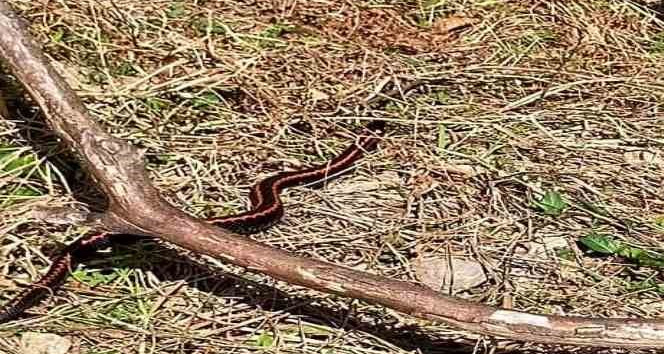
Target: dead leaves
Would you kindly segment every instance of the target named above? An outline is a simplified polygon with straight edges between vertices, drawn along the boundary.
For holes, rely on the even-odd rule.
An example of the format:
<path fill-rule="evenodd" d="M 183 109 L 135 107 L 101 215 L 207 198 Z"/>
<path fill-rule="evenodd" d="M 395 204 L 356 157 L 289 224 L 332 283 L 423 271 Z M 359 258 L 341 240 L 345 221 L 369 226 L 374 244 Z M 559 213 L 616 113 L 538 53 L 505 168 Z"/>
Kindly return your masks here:
<path fill-rule="evenodd" d="M 453 294 L 462 291 L 468 290 L 484 283 L 488 279 L 482 266 L 478 262 L 453 257 L 448 259 L 443 257 L 435 257 L 431 258 L 425 257 L 419 257 L 414 261 L 415 273 L 420 281 L 431 288 L 435 290 Z"/>
<path fill-rule="evenodd" d="M 414 25 L 405 19 L 403 14 L 393 9 L 382 8 L 376 9 L 362 10 L 352 16 L 349 14 L 340 18 L 327 21 L 324 25 L 326 31 L 341 39 L 351 39 L 368 47 L 379 50 L 396 49 L 408 53 L 428 52 L 437 50 L 448 45 L 458 31 L 469 27 L 476 23 L 475 19 L 467 17 L 454 15 L 438 19 L 429 27 Z"/>
<path fill-rule="evenodd" d="M 645 166 L 656 166 L 659 168 L 664 168 L 664 158 L 659 154 L 655 152 L 647 151 L 644 150 L 640 151 L 629 151 L 624 153 L 623 155 L 625 162 L 626 162 L 633 166 L 641 168 Z"/>
<path fill-rule="evenodd" d="M 444 18 L 440 18 L 434 22 L 432 28 L 432 32 L 438 35 L 448 35 L 455 31 L 463 29 L 472 25 L 477 22 L 475 19 L 467 17 L 459 16 L 455 16 L 454 15 Z"/>
<path fill-rule="evenodd" d="M 50 333 L 27 332 L 21 336 L 21 345 L 20 354 L 62 354 L 71 353 L 70 349 L 72 345 L 71 341 L 65 337 Z"/>

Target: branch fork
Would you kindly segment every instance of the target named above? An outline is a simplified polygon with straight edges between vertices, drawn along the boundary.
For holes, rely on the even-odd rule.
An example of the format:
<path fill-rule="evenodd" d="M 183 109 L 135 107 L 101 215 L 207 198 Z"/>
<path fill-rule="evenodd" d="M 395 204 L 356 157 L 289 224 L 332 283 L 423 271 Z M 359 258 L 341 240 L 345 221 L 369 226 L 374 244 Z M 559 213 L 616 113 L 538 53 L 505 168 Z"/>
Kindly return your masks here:
<path fill-rule="evenodd" d="M 50 126 L 79 156 L 89 174 L 108 198 L 109 208 L 99 219 L 106 229 L 113 232 L 153 236 L 200 254 L 204 254 L 291 283 L 328 293 L 358 299 L 388 307 L 419 318 L 445 323 L 468 331 L 516 340 L 544 343 L 608 347 L 664 347 L 664 322 L 657 320 L 625 319 L 603 319 L 541 315 L 496 308 L 447 296 L 415 283 L 395 280 L 312 259 L 297 257 L 282 250 L 267 246 L 193 218 L 167 203 L 151 183 L 144 167 L 143 152 L 122 140 L 111 136 L 93 121 L 74 92 L 56 72 L 31 38 L 19 18 L 4 0 L 0 0 L 0 55 L 41 108 Z"/>

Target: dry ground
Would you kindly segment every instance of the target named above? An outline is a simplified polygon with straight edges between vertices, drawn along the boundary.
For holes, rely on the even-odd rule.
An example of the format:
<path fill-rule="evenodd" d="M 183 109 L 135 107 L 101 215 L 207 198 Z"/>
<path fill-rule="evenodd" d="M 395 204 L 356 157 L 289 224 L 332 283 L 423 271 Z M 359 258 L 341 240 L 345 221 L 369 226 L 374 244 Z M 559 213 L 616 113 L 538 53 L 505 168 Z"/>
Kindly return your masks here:
<path fill-rule="evenodd" d="M 660 103 L 664 97 L 664 17 L 656 12 L 658 4 L 618 0 L 549 1 L 463 0 L 392 1 L 382 0 L 311 1 L 11 0 L 50 57 L 83 99 L 94 117 L 114 134 L 148 150 L 148 162 L 154 181 L 172 203 L 199 217 L 239 212 L 248 207 L 247 190 L 255 181 L 274 172 L 323 161 L 348 145 L 358 124 L 367 119 L 388 119 L 390 129 L 378 152 L 364 159 L 358 169 L 320 189 L 296 188 L 286 191 L 287 215 L 280 224 L 254 239 L 297 253 L 401 279 L 415 280 L 417 257 L 454 257 L 482 264 L 489 280 L 458 295 L 478 302 L 540 313 L 656 318 L 664 316 L 664 282 L 657 253 L 644 258 L 637 252 L 664 251 L 664 187 L 664 114 Z M 430 353 L 463 352 L 488 353 L 511 348 L 523 352 L 595 352 L 494 341 L 363 303 L 298 288 L 156 243 L 117 247 L 76 269 L 62 291 L 30 311 L 33 316 L 0 326 L 0 353 L 18 353 L 21 338 L 27 331 L 55 333 L 72 341 L 71 353 Z M 47 269 L 49 254 L 88 230 L 35 222 L 30 213 L 39 205 L 100 207 L 101 200 L 82 180 L 74 159 L 59 145 L 9 76 L 4 75 L 1 86 L 11 117 L 1 123 L 0 299 L 4 302 Z M 358 103 L 389 78 L 406 81 L 414 76 L 447 79 L 376 112 L 359 112 Z M 625 246 L 621 255 L 590 253 L 576 241 L 589 236 Z"/>

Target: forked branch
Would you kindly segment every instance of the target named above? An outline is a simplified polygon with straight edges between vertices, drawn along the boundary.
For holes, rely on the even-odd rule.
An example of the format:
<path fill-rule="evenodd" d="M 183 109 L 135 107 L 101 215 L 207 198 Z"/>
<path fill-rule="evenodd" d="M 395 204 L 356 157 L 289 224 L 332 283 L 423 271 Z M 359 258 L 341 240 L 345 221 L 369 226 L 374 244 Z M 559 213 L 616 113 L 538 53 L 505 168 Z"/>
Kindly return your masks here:
<path fill-rule="evenodd" d="M 50 126 L 78 155 L 88 172 L 108 198 L 109 208 L 101 219 L 101 224 L 112 231 L 154 236 L 200 254 L 205 254 L 288 282 L 324 292 L 358 299 L 388 307 L 421 318 L 445 323 L 469 331 L 522 341 L 609 347 L 664 347 L 664 322 L 652 320 L 582 318 L 539 315 L 495 308 L 447 296 L 415 283 L 395 280 L 316 260 L 293 256 L 287 252 L 258 243 L 191 217 L 167 203 L 151 183 L 144 168 L 143 153 L 124 141 L 111 136 L 93 121 L 78 97 L 50 65 L 47 59 L 31 38 L 19 18 L 4 1 L 0 0 L 0 55 L 41 108 Z"/>

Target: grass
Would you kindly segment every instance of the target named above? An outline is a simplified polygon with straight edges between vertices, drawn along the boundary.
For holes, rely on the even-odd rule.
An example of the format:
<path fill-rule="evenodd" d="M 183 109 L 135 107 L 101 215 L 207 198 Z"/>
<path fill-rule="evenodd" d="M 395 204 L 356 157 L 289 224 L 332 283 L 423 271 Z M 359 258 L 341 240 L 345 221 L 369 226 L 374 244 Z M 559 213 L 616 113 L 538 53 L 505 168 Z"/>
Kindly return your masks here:
<path fill-rule="evenodd" d="M 145 149 L 153 181 L 173 204 L 201 218 L 245 211 L 249 186 L 272 173 L 323 161 L 346 147 L 364 118 L 389 120 L 389 131 L 378 152 L 366 157 L 357 169 L 321 189 L 296 188 L 286 191 L 287 215 L 279 225 L 252 238 L 284 250 L 400 279 L 415 280 L 413 261 L 419 256 L 457 257 L 482 263 L 489 282 L 459 294 L 474 301 L 540 313 L 591 316 L 663 317 L 660 268 L 633 261 L 663 252 L 664 224 L 662 82 L 663 17 L 645 4 L 624 0 L 543 3 L 496 1 L 379 1 L 246 3 L 238 1 L 11 1 L 56 66 L 82 98 L 93 117 L 112 133 Z M 353 300 L 324 295 L 161 244 L 148 242 L 132 246 L 119 246 L 80 266 L 58 294 L 30 310 L 34 316 L 1 326 L 0 352 L 15 353 L 25 332 L 51 332 L 69 339 L 79 353 L 444 353 L 453 350 L 488 354 L 507 347 L 525 353 L 569 352 L 576 349 L 494 341 Z M 0 123 L 0 301 L 5 301 L 46 270 L 50 253 L 87 231 L 81 227 L 37 222 L 31 213 L 39 205 L 101 208 L 103 201 L 83 180 L 74 159 L 60 146 L 11 77 L 3 74 L 1 89 L 12 115 Z M 359 112 L 356 105 L 388 77 L 444 77 L 448 80 L 375 112 Z M 439 31 L 451 16 L 475 19 L 471 25 L 449 32 Z M 578 241 L 597 234 L 591 245 L 615 246 L 611 252 L 593 252 Z"/>

